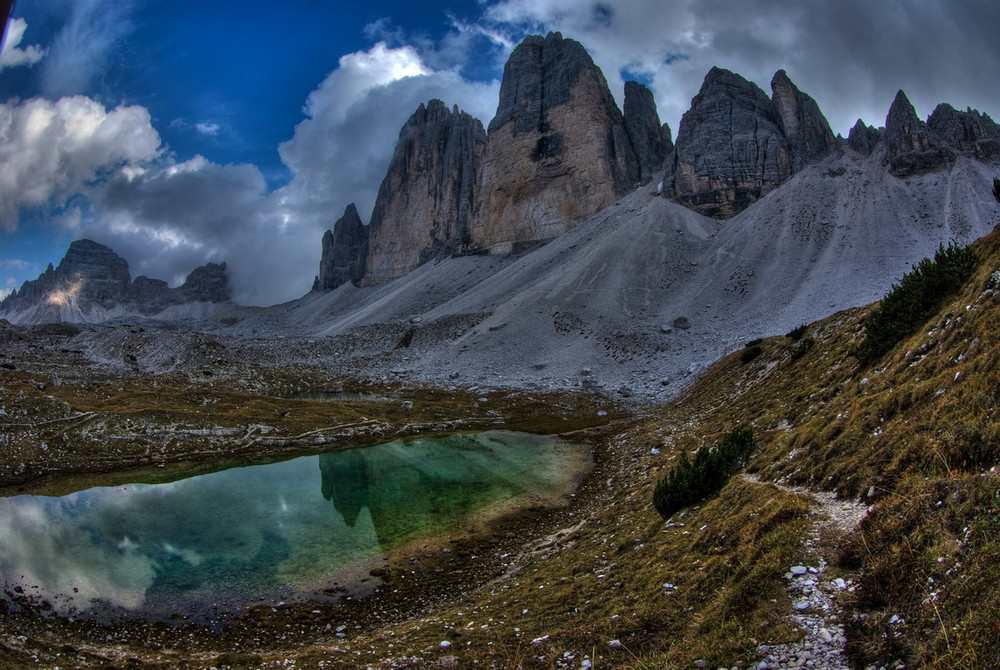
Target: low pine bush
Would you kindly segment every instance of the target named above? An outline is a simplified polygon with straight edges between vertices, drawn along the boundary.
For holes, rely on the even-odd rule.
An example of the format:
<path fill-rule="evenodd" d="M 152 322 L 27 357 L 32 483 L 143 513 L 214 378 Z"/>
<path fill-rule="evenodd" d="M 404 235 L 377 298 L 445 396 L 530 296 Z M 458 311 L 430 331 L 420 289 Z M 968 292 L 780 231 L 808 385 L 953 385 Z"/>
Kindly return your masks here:
<path fill-rule="evenodd" d="M 941 246 L 933 259 L 925 258 L 910 273 L 906 274 L 898 285 L 894 285 L 865 322 L 865 341 L 852 353 L 864 364 L 872 363 L 903 339 L 914 332 L 933 315 L 945 298 L 957 291 L 974 272 L 977 261 L 975 253 L 971 249 L 952 244 L 947 247 Z"/>
<path fill-rule="evenodd" d="M 741 364 L 746 364 L 757 358 L 763 351 L 759 342 L 755 344 L 749 345 L 742 351 L 740 358 Z"/>
<path fill-rule="evenodd" d="M 802 324 L 786 334 L 786 337 L 795 341 L 799 341 L 806 333 L 808 329 L 808 324 Z"/>
<path fill-rule="evenodd" d="M 668 519 L 676 512 L 720 490 L 734 473 L 745 467 L 754 448 L 753 430 L 747 426 L 732 430 L 723 436 L 714 449 L 703 445 L 696 452 L 693 460 L 683 453 L 674 467 L 656 484 L 653 495 L 653 505 L 664 519 Z"/>

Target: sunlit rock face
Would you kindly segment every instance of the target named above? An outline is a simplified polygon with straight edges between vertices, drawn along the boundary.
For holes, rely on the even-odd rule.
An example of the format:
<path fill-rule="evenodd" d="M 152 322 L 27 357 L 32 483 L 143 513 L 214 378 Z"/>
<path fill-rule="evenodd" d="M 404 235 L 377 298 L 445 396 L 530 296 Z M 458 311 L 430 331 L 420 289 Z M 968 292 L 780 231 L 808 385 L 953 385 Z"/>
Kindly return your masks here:
<path fill-rule="evenodd" d="M 25 282 L 20 290 L 8 297 L 1 305 L 6 310 L 14 310 L 36 305 L 46 305 L 64 306 L 72 303 L 86 307 L 95 306 L 110 308 L 123 300 L 131 284 L 128 263 L 109 248 L 90 240 L 78 240 L 71 244 L 64 258 L 55 269 L 51 264 L 36 280 Z M 145 293 L 148 287 L 144 285 L 139 288 Z"/>
<path fill-rule="evenodd" d="M 57 268 L 51 265 L 35 280 L 25 282 L 20 289 L 0 303 L 0 313 L 17 321 L 18 317 L 30 312 L 28 320 L 32 322 L 53 321 L 86 321 L 117 313 L 155 314 L 170 306 L 193 302 L 227 302 L 231 296 L 226 264 L 210 263 L 191 272 L 182 286 L 172 289 L 163 281 L 141 276 L 131 281 L 128 263 L 109 248 L 91 240 L 84 239 L 73 242 Z"/>
<path fill-rule="evenodd" d="M 426 105 L 421 105 L 402 128 L 388 171 L 380 187 L 369 228 L 362 284 L 380 284 L 402 276 L 431 259 L 451 254 L 468 243 L 468 224 L 473 202 L 475 174 L 486 144 L 486 134 L 479 120 L 455 107 L 450 110 L 441 100 L 432 100 Z"/>
<path fill-rule="evenodd" d="M 554 239 L 626 193 L 639 182 L 640 170 L 623 119 L 604 77 L 580 44 L 557 33 L 550 33 L 545 37 L 529 36 L 512 52 L 504 71 L 497 114 L 489 126 L 489 140 L 477 175 L 475 208 L 470 227 L 470 249 L 508 254 L 540 241 Z"/>

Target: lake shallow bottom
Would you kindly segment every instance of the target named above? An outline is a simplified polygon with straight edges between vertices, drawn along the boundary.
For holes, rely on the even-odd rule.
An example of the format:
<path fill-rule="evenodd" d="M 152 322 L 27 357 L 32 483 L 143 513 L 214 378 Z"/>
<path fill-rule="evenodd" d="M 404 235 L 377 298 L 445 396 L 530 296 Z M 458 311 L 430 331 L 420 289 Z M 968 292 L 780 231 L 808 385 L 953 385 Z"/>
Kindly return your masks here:
<path fill-rule="evenodd" d="M 180 618 L 211 623 L 255 603 L 365 596 L 379 584 L 371 571 L 383 565 L 387 556 L 412 544 L 448 535 L 486 518 L 525 508 L 560 504 L 591 468 L 587 449 L 552 437 L 496 431 L 397 441 L 371 447 L 313 455 L 265 465 L 246 466 L 156 485 L 138 484 L 93 488 L 56 498 L 40 496 L 0 497 L 0 570 L 8 595 L 23 594 L 48 602 L 59 614 L 107 615 L 121 613 L 156 619 Z"/>

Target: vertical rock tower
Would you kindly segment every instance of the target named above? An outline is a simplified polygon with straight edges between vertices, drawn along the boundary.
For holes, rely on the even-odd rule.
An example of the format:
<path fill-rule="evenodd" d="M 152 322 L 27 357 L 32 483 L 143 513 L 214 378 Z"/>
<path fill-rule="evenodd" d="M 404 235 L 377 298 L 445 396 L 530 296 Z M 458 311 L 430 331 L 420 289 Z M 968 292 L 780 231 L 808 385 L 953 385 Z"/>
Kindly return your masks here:
<path fill-rule="evenodd" d="M 467 245 L 476 171 L 486 144 L 486 134 L 479 120 L 455 107 L 449 110 L 441 100 L 432 100 L 426 105 L 421 104 L 402 128 L 388 171 L 380 186 L 369 227 L 362 283 L 366 285 L 383 283 L 404 275 L 430 259 L 448 254 Z"/>
<path fill-rule="evenodd" d="M 543 36 L 529 36 L 512 52 L 504 71 L 497 114 L 489 125 L 487 148 L 477 173 L 475 210 L 471 219 L 469 249 L 503 253 L 516 252 L 537 242 L 553 239 L 626 193 L 638 183 L 641 172 L 620 112 L 604 77 L 582 46 L 556 32 Z"/>
<path fill-rule="evenodd" d="M 313 290 L 330 291 L 347 282 L 359 282 L 363 275 L 365 258 L 368 246 L 368 230 L 363 224 L 355 206 L 352 202 L 346 209 L 342 217 L 335 222 L 333 229 L 325 232 L 322 241 L 322 254 L 318 276 L 314 283 Z"/>

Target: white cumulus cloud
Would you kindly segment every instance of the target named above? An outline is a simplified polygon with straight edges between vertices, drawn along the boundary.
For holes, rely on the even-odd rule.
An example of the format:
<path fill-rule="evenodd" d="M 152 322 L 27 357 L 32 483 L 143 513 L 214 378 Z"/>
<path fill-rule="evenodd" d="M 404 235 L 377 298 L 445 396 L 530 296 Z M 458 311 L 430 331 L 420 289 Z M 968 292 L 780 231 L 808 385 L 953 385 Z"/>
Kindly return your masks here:
<path fill-rule="evenodd" d="M 304 110 L 308 118 L 296 126 L 293 138 L 278 147 L 282 160 L 293 172 L 293 181 L 281 191 L 286 201 L 296 204 L 299 215 L 321 219 L 328 228 L 350 202 L 355 202 L 364 219 L 370 214 L 378 187 L 387 169 L 400 128 L 421 103 L 437 97 L 449 105 L 456 105 L 486 123 L 495 113 L 500 83 L 477 83 L 466 81 L 454 70 L 431 70 L 412 47 L 390 48 L 381 41 L 370 49 L 342 57 L 337 68 L 310 94 Z"/>
<path fill-rule="evenodd" d="M 54 102 L 39 98 L 0 104 L 0 229 L 15 230 L 21 209 L 49 205 L 62 206 L 67 198 L 83 191 L 88 184 L 122 164 L 146 161 L 156 157 L 161 139 L 151 125 L 148 110 L 138 106 L 118 107 L 110 111 L 94 100 L 83 96 L 72 96 Z"/>
<path fill-rule="evenodd" d="M 23 18 L 12 18 L 8 22 L 2 48 L 0 52 L 0 71 L 6 68 L 18 66 L 32 65 L 44 58 L 45 52 L 39 45 L 30 45 L 20 49 L 21 43 L 28 25 Z"/>

